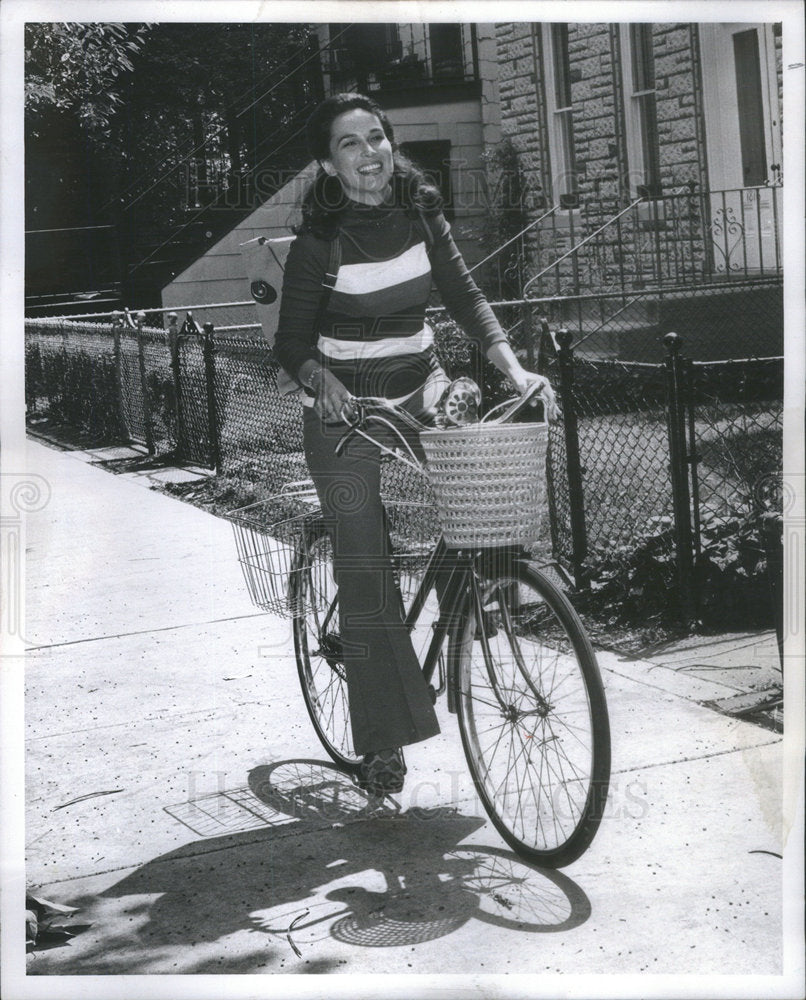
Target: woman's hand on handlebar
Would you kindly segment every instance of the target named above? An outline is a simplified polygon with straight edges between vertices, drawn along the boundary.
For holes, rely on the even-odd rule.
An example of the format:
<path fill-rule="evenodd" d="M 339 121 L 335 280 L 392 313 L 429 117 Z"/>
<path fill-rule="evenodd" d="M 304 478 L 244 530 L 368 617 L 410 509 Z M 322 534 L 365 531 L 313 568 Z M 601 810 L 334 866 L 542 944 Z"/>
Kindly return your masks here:
<path fill-rule="evenodd" d="M 339 380 L 328 369 L 323 369 L 314 406 L 315 411 L 327 423 L 345 422 L 345 414 L 349 414 L 352 410 L 353 397 Z"/>
<path fill-rule="evenodd" d="M 533 385 L 537 385 L 537 389 L 544 403 L 545 416 L 547 420 L 555 420 L 560 416 L 553 390 L 548 380 L 544 377 L 528 371 L 523 368 L 507 341 L 500 341 L 493 344 L 487 351 L 487 357 L 513 384 L 517 392 L 522 395 Z"/>
<path fill-rule="evenodd" d="M 556 400 L 555 394 L 549 381 L 544 377 L 521 368 L 507 375 L 519 394 L 523 394 L 536 385 L 535 394 L 542 399 L 545 409 L 545 418 L 550 421 L 555 420 L 559 417 L 559 411 Z"/>

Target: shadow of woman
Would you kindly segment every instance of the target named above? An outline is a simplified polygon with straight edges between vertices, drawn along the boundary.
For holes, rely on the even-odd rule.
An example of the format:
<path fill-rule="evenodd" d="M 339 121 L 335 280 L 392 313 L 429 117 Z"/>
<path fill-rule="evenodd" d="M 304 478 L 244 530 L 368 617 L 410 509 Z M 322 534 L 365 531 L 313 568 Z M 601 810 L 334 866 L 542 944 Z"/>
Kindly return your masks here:
<path fill-rule="evenodd" d="M 330 763 L 310 760 L 287 760 L 256 768 L 249 775 L 247 787 L 219 793 L 262 818 L 265 825 L 241 833 L 199 840 L 150 861 L 102 893 L 116 911 L 115 929 L 80 957 L 82 972 L 162 971 L 154 954 L 168 955 L 175 946 L 199 946 L 195 968 L 185 952 L 182 972 L 217 971 L 215 958 L 236 932 L 252 932 L 245 943 L 257 970 L 294 960 L 315 942 L 336 941 L 365 949 L 412 944 L 447 936 L 473 918 L 524 932 L 560 932 L 581 925 L 590 914 L 590 903 L 578 885 L 561 873 L 535 868 L 503 848 L 464 843 L 485 821 L 443 808 L 403 812 L 389 799 L 375 804 Z M 241 963 L 241 971 L 250 971 L 248 953 Z"/>

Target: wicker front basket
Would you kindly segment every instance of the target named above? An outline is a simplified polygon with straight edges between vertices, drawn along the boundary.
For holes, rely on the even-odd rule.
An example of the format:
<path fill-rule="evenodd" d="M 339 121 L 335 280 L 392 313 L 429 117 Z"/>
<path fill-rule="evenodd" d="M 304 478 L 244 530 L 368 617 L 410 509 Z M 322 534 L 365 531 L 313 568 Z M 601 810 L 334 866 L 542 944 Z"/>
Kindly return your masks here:
<path fill-rule="evenodd" d="M 420 438 L 427 460 L 427 468 L 437 503 L 438 515 L 447 544 L 453 547 L 493 547 L 512 544 L 530 547 L 538 539 L 547 504 L 546 481 L 547 423 L 485 425 L 476 423 L 462 428 L 423 431 Z"/>

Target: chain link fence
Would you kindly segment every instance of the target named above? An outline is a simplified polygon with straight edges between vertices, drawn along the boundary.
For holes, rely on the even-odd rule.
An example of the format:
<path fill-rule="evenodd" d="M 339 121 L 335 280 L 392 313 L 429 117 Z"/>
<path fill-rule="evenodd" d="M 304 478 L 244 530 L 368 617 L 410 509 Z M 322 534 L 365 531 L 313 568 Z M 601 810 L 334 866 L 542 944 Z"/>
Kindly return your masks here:
<path fill-rule="evenodd" d="M 189 462 L 201 465 L 209 465 L 212 453 L 208 394 L 203 339 L 197 335 L 176 337 L 173 353 L 174 381 L 176 401 L 176 440 L 177 452 Z"/>
<path fill-rule="evenodd" d="M 278 366 L 266 344 L 247 340 L 226 338 L 217 342 L 215 352 L 215 394 L 220 468 L 228 475 L 239 480 L 290 481 L 307 478 L 308 473 L 304 463 L 302 437 L 302 407 L 297 395 L 283 396 L 278 395 L 276 378 Z"/>
<path fill-rule="evenodd" d="M 696 455 L 698 501 L 701 513 L 724 514 L 734 512 L 746 512 L 769 507 L 780 508 L 783 414 L 783 358 L 709 364 L 693 364 L 690 369 L 692 420 L 692 445 Z"/>
<path fill-rule="evenodd" d="M 692 486 L 696 584 L 700 599 L 700 612 L 705 617 L 717 615 L 746 623 L 776 615 L 775 600 L 770 592 L 756 583 L 781 561 L 783 496 L 783 358 L 712 364 L 694 364 L 689 367 L 689 449 L 692 456 Z M 782 581 L 771 580 L 773 588 Z"/>
<path fill-rule="evenodd" d="M 649 288 L 579 294 L 561 294 L 506 301 L 490 301 L 512 343 L 529 359 L 537 349 L 542 317 L 553 330 L 567 328 L 574 336 L 576 357 L 593 360 L 662 363 L 664 358 L 663 336 L 672 330 L 684 338 L 687 356 L 697 362 L 782 356 L 784 319 L 782 276 L 777 274 L 764 277 L 740 278 L 682 288 Z M 179 316 L 189 315 L 200 331 L 205 324 L 213 323 L 217 338 L 260 339 L 260 325 L 255 320 L 254 302 L 250 300 L 231 303 L 213 303 L 145 311 L 137 315 L 146 328 L 169 330 Z M 95 324 L 112 323 L 117 313 L 102 313 L 78 318 Z M 444 308 L 437 304 L 428 310 L 429 321 L 441 325 L 446 315 Z"/>
<path fill-rule="evenodd" d="M 98 438 L 117 440 L 126 433 L 119 403 L 119 393 L 113 346 L 109 325 L 100 323 L 82 323 L 54 320 L 27 320 L 25 326 L 25 363 L 27 415 L 29 420 L 47 417 L 51 420 L 85 431 Z"/>
<path fill-rule="evenodd" d="M 672 519 L 672 497 L 663 366 L 590 360 L 576 357 L 562 372 L 559 359 L 548 364 L 546 374 L 560 389 L 565 422 L 552 429 L 550 470 L 554 503 L 554 542 L 556 555 L 572 569 L 579 583 L 585 583 L 642 545 L 651 543 L 659 567 L 653 583 L 660 588 L 669 586 L 674 574 Z M 578 453 L 578 479 L 574 480 L 574 460 L 569 461 L 569 449 Z"/>
<path fill-rule="evenodd" d="M 672 605 L 685 620 L 735 625 L 771 624 L 776 614 L 770 599 L 780 543 L 769 518 L 780 518 L 782 503 L 783 358 L 746 359 L 723 362 L 693 362 L 680 354 L 682 338 L 668 336 L 664 364 L 628 363 L 575 357 L 569 333 L 559 335 L 560 349 L 542 368 L 558 387 L 563 409 L 563 423 L 551 429 L 550 467 L 554 553 L 595 606 L 613 616 L 664 615 Z"/>
<path fill-rule="evenodd" d="M 546 302 L 494 303 L 499 319 L 525 363 L 546 373 L 559 391 L 564 419 L 551 428 L 549 454 L 551 547 L 555 558 L 571 572 L 579 589 L 598 595 L 612 613 L 668 606 L 672 594 L 701 592 L 706 609 L 710 595 L 731 586 L 736 593 L 744 576 L 758 583 L 766 570 L 766 555 L 758 518 L 780 509 L 783 364 L 782 357 L 692 362 L 697 336 L 681 338 L 688 358 L 671 381 L 670 356 L 643 363 L 598 356 L 583 337 L 571 348 L 571 333 L 550 334 L 540 317 Z M 136 325 L 117 316 L 115 324 L 52 320 L 26 320 L 26 389 L 29 419 L 63 422 L 107 441 L 136 440 L 154 454 L 216 469 L 233 507 L 270 495 L 286 483 L 308 478 L 302 443 L 301 403 L 296 396 L 279 396 L 276 383 L 277 363 L 254 323 L 240 333 L 186 322 L 181 331 L 169 315 L 168 330 L 147 326 L 142 315 Z M 437 354 L 451 377 L 470 375 L 482 388 L 484 409 L 508 395 L 506 382 L 440 309 L 431 309 L 428 318 L 435 330 Z M 385 492 L 408 500 L 427 497 L 427 486 L 398 464 L 389 462 L 384 471 Z M 691 546 L 689 566 L 681 576 L 681 551 Z M 688 535 L 681 534 L 681 520 L 688 520 Z"/>

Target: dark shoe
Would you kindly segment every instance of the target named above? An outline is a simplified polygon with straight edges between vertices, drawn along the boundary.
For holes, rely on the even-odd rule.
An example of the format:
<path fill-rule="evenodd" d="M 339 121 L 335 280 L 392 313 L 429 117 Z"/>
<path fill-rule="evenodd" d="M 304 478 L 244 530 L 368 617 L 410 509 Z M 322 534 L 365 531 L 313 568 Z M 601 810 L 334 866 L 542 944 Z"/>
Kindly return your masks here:
<path fill-rule="evenodd" d="M 400 749 L 388 749 L 366 754 L 361 762 L 356 780 L 359 787 L 371 794 L 378 796 L 382 796 L 389 793 L 396 793 L 402 790 L 407 769 Z"/>

